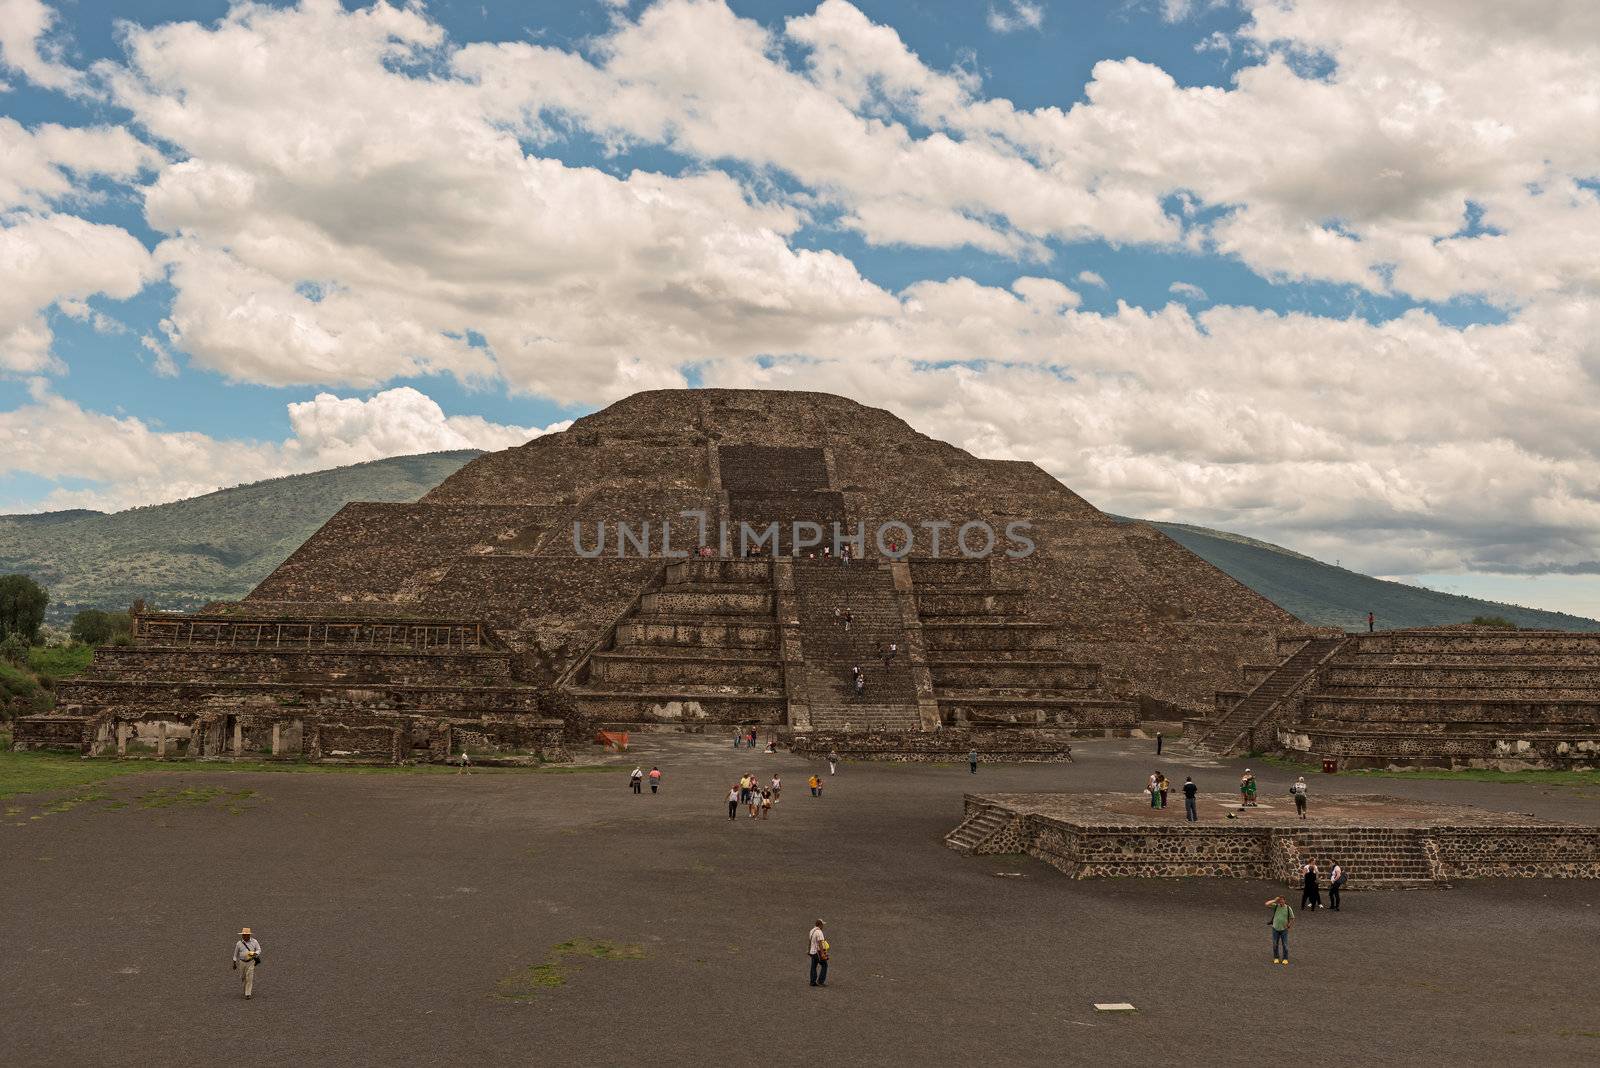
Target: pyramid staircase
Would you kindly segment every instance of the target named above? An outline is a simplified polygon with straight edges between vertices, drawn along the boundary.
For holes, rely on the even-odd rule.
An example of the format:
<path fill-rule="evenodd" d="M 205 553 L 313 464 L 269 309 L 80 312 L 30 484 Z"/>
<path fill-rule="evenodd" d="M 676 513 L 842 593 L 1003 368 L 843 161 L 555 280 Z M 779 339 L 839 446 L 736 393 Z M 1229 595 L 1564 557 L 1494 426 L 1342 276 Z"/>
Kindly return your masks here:
<path fill-rule="evenodd" d="M 912 673 L 900 606 L 889 565 L 875 563 L 802 560 L 795 562 L 795 579 L 804 652 L 804 689 L 814 731 L 914 731 L 921 729 L 916 686 Z M 867 681 L 863 696 L 854 695 L 851 667 L 859 666 Z M 848 632 L 834 611 L 849 611 L 853 618 Z M 899 647 L 896 657 L 886 663 L 883 658 L 891 641 Z"/>
<path fill-rule="evenodd" d="M 1262 680 L 1203 734 L 1191 740 L 1190 745 L 1197 751 L 1220 755 L 1232 754 L 1247 741 L 1258 727 L 1271 717 L 1285 699 L 1296 692 L 1312 678 L 1317 668 L 1337 652 L 1345 642 L 1345 638 L 1311 638 Z"/>

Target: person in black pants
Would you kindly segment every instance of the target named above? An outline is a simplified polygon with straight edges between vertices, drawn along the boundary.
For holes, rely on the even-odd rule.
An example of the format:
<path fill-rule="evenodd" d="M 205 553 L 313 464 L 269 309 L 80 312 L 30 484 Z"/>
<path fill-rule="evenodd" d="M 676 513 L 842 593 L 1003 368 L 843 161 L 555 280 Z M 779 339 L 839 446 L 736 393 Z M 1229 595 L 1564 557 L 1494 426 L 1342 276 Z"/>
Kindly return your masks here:
<path fill-rule="evenodd" d="M 829 962 L 829 946 L 824 933 L 825 923 L 819 917 L 809 933 L 808 946 L 810 985 L 814 987 L 826 985 Z"/>
<path fill-rule="evenodd" d="M 1193 783 L 1191 776 L 1186 778 L 1183 788 L 1185 807 L 1186 821 L 1197 821 L 1197 806 L 1196 802 L 1197 792 L 1197 785 Z"/>
<path fill-rule="evenodd" d="M 1303 867 L 1303 881 L 1302 910 L 1309 909 L 1315 910 L 1321 906 L 1321 897 L 1318 879 L 1319 873 L 1314 861 L 1310 861 Z"/>
<path fill-rule="evenodd" d="M 1159 730 L 1156 735 L 1156 749 L 1157 755 L 1161 755 L 1163 746 L 1163 734 Z"/>
<path fill-rule="evenodd" d="M 1340 907 L 1340 892 L 1346 877 L 1341 865 L 1335 862 L 1330 872 L 1329 895 L 1330 910 L 1339 911 Z"/>

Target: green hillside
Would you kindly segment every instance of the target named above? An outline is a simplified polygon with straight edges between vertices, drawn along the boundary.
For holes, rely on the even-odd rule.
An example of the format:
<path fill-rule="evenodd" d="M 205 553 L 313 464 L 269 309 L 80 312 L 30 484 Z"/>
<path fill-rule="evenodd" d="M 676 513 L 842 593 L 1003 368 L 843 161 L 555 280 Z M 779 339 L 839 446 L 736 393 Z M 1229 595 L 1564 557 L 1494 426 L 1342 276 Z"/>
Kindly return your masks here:
<path fill-rule="evenodd" d="M 33 515 L 0 516 L 0 573 L 27 572 L 50 589 L 49 621 L 60 625 L 82 608 L 125 609 L 138 597 L 162 609 L 192 609 L 214 599 L 235 599 L 246 593 L 347 502 L 354 500 L 398 502 L 415 500 L 478 454 L 470 450 L 400 457 L 249 484 L 177 502 L 110 514 L 81 510 Z"/>
<path fill-rule="evenodd" d="M 124 609 L 138 597 L 162 609 L 192 609 L 209 601 L 242 597 L 347 501 L 414 501 L 477 454 L 469 450 L 394 458 L 242 486 L 183 501 L 111 514 L 80 510 L 34 515 L 0 516 L 0 571 L 29 573 L 51 589 L 50 621 L 60 625 L 81 608 Z M 1479 615 L 1498 615 L 1524 627 L 1597 630 L 1600 621 L 1484 601 L 1377 579 L 1323 563 L 1281 547 L 1234 534 L 1181 524 L 1155 523 L 1157 527 L 1212 564 L 1311 623 L 1360 629 L 1370 609 L 1384 628 L 1460 623 Z"/>
<path fill-rule="evenodd" d="M 1500 616 L 1522 628 L 1600 631 L 1600 622 L 1582 617 L 1471 598 L 1380 579 L 1330 565 L 1272 544 L 1206 528 L 1170 523 L 1151 524 L 1215 566 L 1310 623 L 1364 630 L 1367 612 L 1372 612 L 1380 629 L 1462 623 L 1481 615 Z"/>

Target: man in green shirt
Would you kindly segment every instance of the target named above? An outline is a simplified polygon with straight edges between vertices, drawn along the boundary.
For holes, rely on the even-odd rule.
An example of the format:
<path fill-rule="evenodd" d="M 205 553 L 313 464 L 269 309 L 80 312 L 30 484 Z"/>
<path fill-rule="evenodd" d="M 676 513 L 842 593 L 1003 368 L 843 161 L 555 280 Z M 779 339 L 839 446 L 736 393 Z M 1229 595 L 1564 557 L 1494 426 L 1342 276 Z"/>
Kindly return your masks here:
<path fill-rule="evenodd" d="M 1273 963 L 1285 965 L 1289 964 L 1288 933 L 1294 921 L 1294 912 L 1282 895 L 1265 902 L 1266 906 L 1273 909 L 1271 924 L 1273 948 Z"/>

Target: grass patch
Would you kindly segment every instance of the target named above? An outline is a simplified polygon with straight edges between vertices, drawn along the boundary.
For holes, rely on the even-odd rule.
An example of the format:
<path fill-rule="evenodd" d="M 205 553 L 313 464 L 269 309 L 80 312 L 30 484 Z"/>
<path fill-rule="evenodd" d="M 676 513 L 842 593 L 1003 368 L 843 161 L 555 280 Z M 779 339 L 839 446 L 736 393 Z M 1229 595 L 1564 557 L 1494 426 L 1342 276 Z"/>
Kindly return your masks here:
<path fill-rule="evenodd" d="M 316 764 L 286 761 L 199 762 L 184 760 L 165 761 L 123 761 L 112 757 L 87 759 L 79 755 L 44 751 L 17 752 L 0 745 L 0 799 L 20 795 L 65 790 L 130 774 L 220 774 L 248 772 L 431 776 L 457 774 L 457 767 L 433 764 L 403 765 L 358 765 Z M 473 775 L 616 773 L 618 765 L 576 765 L 554 764 L 535 767 L 482 767 L 471 770 Z"/>
<path fill-rule="evenodd" d="M 1300 772 L 1320 772 L 1321 766 L 1319 762 L 1307 761 L 1285 756 L 1252 752 L 1249 758 L 1273 767 Z"/>
<path fill-rule="evenodd" d="M 194 787 L 172 788 L 161 787 L 140 795 L 137 800 L 142 808 L 197 807 L 207 804 L 225 792 L 223 787 Z"/>
<path fill-rule="evenodd" d="M 28 652 L 28 667 L 41 678 L 53 681 L 78 675 L 87 669 L 93 655 L 93 648 L 87 645 L 74 643 L 60 646 L 32 646 Z"/>
<path fill-rule="evenodd" d="M 1530 769 L 1510 771 L 1470 768 L 1456 770 L 1434 768 L 1428 769 L 1355 769 L 1340 773 L 1344 775 L 1396 779 L 1468 781 L 1502 783 L 1526 783 L 1557 786 L 1600 787 L 1600 770 L 1579 771 Z"/>
<path fill-rule="evenodd" d="M 59 799 L 43 807 L 42 813 L 54 814 L 68 811 L 85 804 L 109 800 L 109 796 L 103 792 L 95 791 L 87 791 L 76 795 Z"/>
<path fill-rule="evenodd" d="M 529 1002 L 542 990 L 548 990 L 565 985 L 568 979 L 563 965 L 569 961 L 589 959 L 611 961 L 644 959 L 645 953 L 643 945 L 618 943 L 605 940 L 576 939 L 553 946 L 546 960 L 501 979 L 496 986 L 494 997 L 500 1000 L 520 1002 Z"/>

